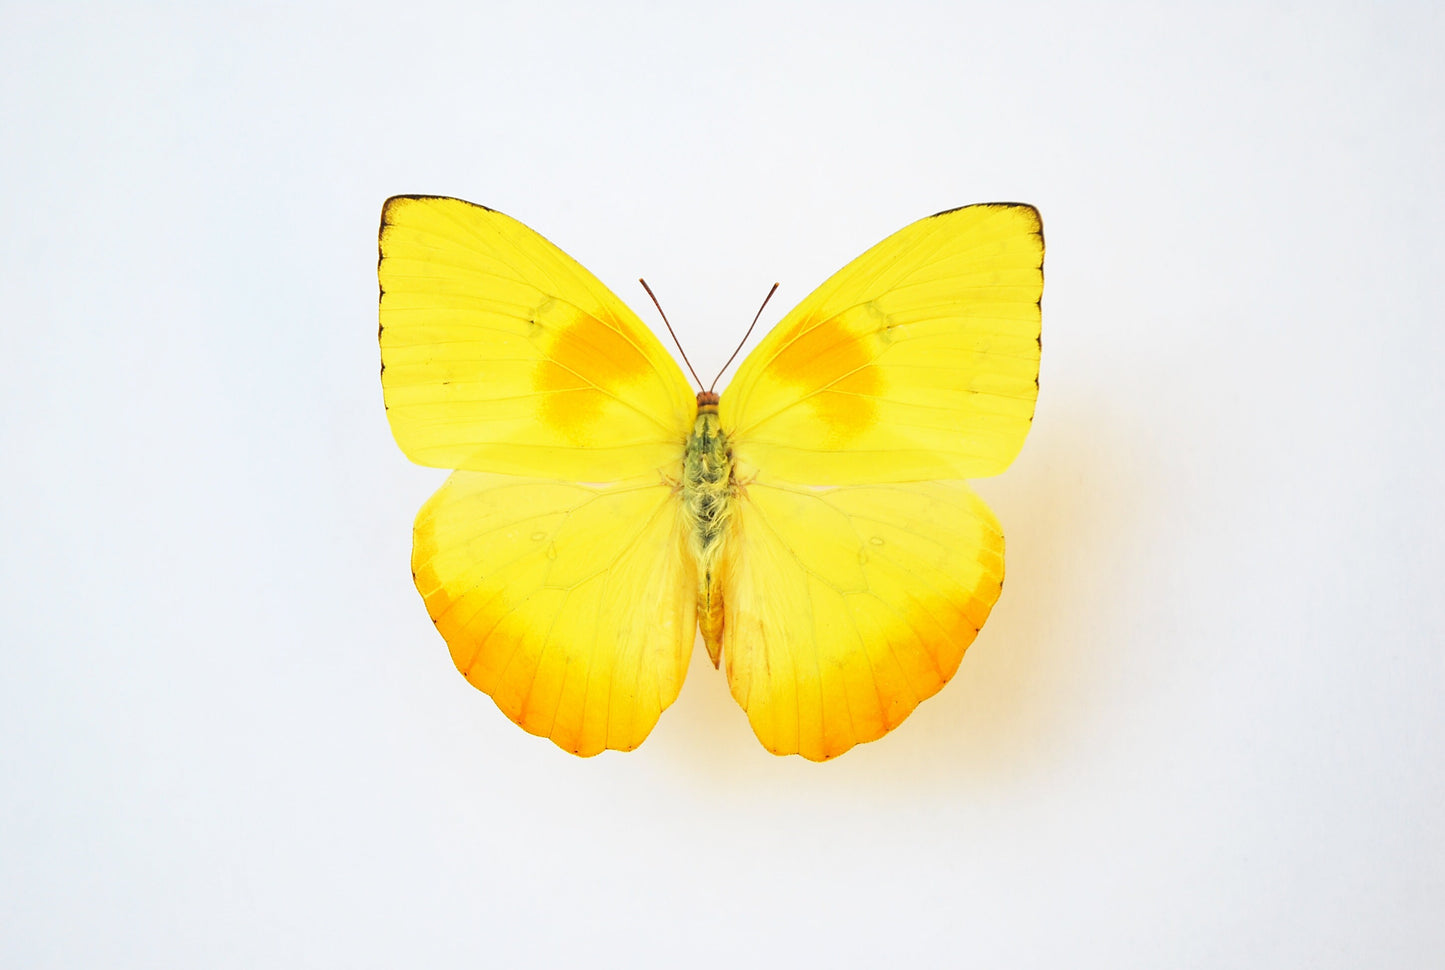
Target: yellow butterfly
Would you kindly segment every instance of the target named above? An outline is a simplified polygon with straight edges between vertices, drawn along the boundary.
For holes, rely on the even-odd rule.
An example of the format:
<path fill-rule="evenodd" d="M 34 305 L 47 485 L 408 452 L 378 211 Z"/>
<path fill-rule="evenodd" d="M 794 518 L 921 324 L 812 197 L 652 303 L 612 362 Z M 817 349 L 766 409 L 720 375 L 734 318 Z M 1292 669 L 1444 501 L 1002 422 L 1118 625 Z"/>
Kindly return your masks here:
<path fill-rule="evenodd" d="M 416 516 L 412 565 L 416 585 L 460 672 L 521 727 L 579 755 L 636 748 L 680 691 L 699 626 L 714 666 L 723 661 L 731 691 L 766 749 L 822 761 L 886 734 L 953 675 L 1002 588 L 1004 542 L 998 521 L 962 479 L 997 475 L 1017 456 L 1030 425 L 1037 397 L 1044 242 L 1038 211 L 1023 204 L 982 204 L 945 211 L 907 226 L 852 261 L 793 309 L 743 362 L 722 395 L 692 391 L 677 363 L 637 316 L 588 271 L 536 232 L 500 212 L 448 197 L 397 196 L 384 204 L 379 243 L 382 384 L 392 434 L 412 462 L 456 470 Z"/>

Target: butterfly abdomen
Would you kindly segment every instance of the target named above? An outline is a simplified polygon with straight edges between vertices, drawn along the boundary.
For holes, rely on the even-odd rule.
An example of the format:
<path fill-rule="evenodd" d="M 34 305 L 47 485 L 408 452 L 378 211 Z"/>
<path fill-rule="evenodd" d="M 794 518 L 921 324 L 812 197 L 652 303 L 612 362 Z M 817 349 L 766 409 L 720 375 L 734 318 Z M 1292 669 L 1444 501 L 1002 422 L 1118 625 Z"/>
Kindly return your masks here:
<path fill-rule="evenodd" d="M 726 536 L 732 514 L 735 490 L 732 472 L 731 447 L 719 424 L 715 394 L 700 394 L 697 419 L 685 449 L 682 497 L 692 551 L 698 566 L 698 619 L 712 662 L 717 666 L 721 645 L 723 609 L 721 586 L 721 568 Z"/>

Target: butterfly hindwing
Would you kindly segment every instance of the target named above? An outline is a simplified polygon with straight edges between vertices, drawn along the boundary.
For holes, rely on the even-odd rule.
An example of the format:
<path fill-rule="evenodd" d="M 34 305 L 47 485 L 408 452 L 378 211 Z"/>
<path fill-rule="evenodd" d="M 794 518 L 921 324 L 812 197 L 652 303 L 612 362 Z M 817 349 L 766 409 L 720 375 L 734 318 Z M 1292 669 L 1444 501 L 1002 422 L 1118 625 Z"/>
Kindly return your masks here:
<path fill-rule="evenodd" d="M 761 742 L 776 754 L 799 753 L 812 760 L 824 760 L 888 732 L 951 677 L 1001 591 L 1004 541 L 998 523 L 985 504 L 961 481 L 815 488 L 754 482 L 738 502 L 725 580 L 723 650 L 730 688 Z"/>
<path fill-rule="evenodd" d="M 414 528 L 413 570 L 417 586 L 461 673 L 518 725 L 577 754 L 592 755 L 606 748 L 629 750 L 641 742 L 680 690 L 696 635 L 696 579 L 678 504 L 670 490 L 647 480 L 599 486 L 458 471 L 420 510 Z"/>

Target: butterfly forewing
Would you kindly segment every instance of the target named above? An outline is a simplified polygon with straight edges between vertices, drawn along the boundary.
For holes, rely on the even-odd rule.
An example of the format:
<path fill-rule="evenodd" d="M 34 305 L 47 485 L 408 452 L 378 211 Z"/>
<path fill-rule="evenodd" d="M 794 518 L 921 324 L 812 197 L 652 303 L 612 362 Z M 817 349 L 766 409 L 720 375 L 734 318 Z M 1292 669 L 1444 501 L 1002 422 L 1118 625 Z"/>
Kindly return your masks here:
<path fill-rule="evenodd" d="M 1030 425 L 1037 393 L 1043 242 L 1038 212 L 1028 205 L 992 204 L 958 208 L 914 223 L 875 246 L 842 269 L 792 310 L 746 359 L 719 402 L 723 428 L 733 437 L 740 473 L 813 484 L 849 484 L 982 477 L 1000 473 L 1016 456 Z"/>
<path fill-rule="evenodd" d="M 636 315 L 591 274 L 543 237 L 504 214 L 455 199 L 401 196 L 388 200 L 383 210 L 379 261 L 382 380 L 390 425 L 399 444 L 413 461 L 438 467 L 606 482 L 675 466 L 693 417 L 694 398 L 676 363 Z"/>

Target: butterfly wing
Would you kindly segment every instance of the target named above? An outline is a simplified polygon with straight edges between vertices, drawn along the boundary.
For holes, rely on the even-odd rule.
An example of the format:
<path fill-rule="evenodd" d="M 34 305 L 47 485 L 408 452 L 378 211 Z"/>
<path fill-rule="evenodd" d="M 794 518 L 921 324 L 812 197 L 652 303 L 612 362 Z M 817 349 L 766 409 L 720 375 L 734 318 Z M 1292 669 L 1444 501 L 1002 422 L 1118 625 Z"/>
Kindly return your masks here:
<path fill-rule="evenodd" d="M 425 505 L 414 523 L 414 580 L 460 671 L 519 725 L 577 754 L 636 747 L 678 693 L 695 636 L 696 574 L 682 539 L 681 505 L 675 492 L 696 401 L 676 364 L 632 312 L 592 275 L 537 233 L 501 213 L 452 198 L 395 197 L 383 208 L 379 261 L 382 380 L 390 427 L 407 456 L 418 463 L 459 469 Z"/>
<path fill-rule="evenodd" d="M 998 204 L 953 209 L 906 227 L 854 260 L 789 313 L 745 361 L 719 401 L 721 425 L 730 438 L 739 488 L 724 575 L 722 644 L 730 686 L 759 738 L 771 751 L 822 760 L 883 735 L 951 677 L 999 594 L 1003 575 L 1003 537 L 994 515 L 960 479 L 997 474 L 1016 456 L 1030 424 L 1037 392 L 1043 243 L 1039 214 L 1029 206 Z"/>
<path fill-rule="evenodd" d="M 606 748 L 629 750 L 640 744 L 681 688 L 696 634 L 696 578 L 678 503 L 671 491 L 648 479 L 597 486 L 459 471 L 422 507 L 414 527 L 413 571 L 416 584 L 461 673 L 518 725 L 576 754 L 593 755 Z"/>
<path fill-rule="evenodd" d="M 379 239 L 380 325 L 383 390 L 390 424 L 401 449 L 416 463 L 438 467 L 589 481 L 613 481 L 669 466 L 679 457 L 695 411 L 695 399 L 676 363 L 635 314 L 590 273 L 535 231 L 499 212 L 452 198 L 401 196 L 385 202 Z"/>
<path fill-rule="evenodd" d="M 822 761 L 888 732 L 951 678 L 999 594 L 1003 575 L 1003 538 L 998 523 L 984 503 L 962 482 L 932 482 L 816 488 L 754 481 L 739 502 L 725 575 L 723 651 L 731 691 L 763 745 L 777 754 L 797 753 Z"/>
<path fill-rule="evenodd" d="M 1019 451 L 1030 424 L 1037 392 L 1043 247 L 1042 228 L 1036 209 L 1026 205 L 992 204 L 963 207 L 920 220 L 879 243 L 839 271 L 788 314 L 745 360 L 719 402 L 722 427 L 733 437 L 740 475 L 755 469 L 782 480 L 827 484 L 985 477 L 1001 472 Z"/>

